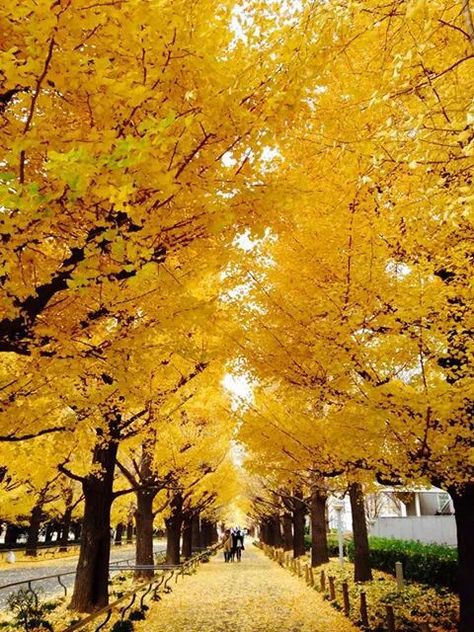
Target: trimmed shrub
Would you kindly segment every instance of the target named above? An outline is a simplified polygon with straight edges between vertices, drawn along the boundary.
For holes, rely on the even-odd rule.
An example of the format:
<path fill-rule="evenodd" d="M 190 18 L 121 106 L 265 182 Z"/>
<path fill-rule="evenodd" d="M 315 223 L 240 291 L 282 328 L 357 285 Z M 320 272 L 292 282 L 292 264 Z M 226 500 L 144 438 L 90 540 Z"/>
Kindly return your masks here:
<path fill-rule="evenodd" d="M 416 541 L 400 540 L 389 538 L 369 537 L 370 559 L 372 568 L 378 569 L 390 573 L 395 574 L 395 562 L 402 562 L 404 575 L 406 579 L 437 587 L 445 587 L 456 592 L 458 562 L 457 549 L 437 544 L 426 544 Z M 346 548 L 350 560 L 354 561 L 354 547 L 351 540 Z"/>
<path fill-rule="evenodd" d="M 44 612 L 44 606 L 39 603 L 38 596 L 29 589 L 20 588 L 18 591 L 10 594 L 7 599 L 7 603 L 10 610 L 14 613 L 16 623 L 26 632 L 37 629 L 48 630 L 53 630 L 51 624 L 43 618 Z"/>
<path fill-rule="evenodd" d="M 126 621 L 117 621 L 113 626 L 111 630 L 111 632 L 133 632 L 134 628 L 132 621 L 128 620 L 124 620 Z"/>
<path fill-rule="evenodd" d="M 145 620 L 146 616 L 145 613 L 148 608 L 144 608 L 142 609 L 138 609 L 132 610 L 128 618 L 129 618 L 130 621 L 134 621 Z"/>

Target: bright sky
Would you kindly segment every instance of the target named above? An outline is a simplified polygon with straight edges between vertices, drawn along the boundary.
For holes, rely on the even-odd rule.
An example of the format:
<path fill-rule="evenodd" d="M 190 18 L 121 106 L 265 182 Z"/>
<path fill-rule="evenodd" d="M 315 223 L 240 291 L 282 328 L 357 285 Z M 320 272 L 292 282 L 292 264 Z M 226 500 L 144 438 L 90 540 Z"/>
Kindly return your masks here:
<path fill-rule="evenodd" d="M 223 385 L 225 389 L 231 393 L 233 401 L 232 405 L 234 409 L 243 403 L 251 401 L 253 396 L 252 387 L 247 376 L 243 375 L 238 375 L 231 373 L 227 373 L 223 379 Z"/>

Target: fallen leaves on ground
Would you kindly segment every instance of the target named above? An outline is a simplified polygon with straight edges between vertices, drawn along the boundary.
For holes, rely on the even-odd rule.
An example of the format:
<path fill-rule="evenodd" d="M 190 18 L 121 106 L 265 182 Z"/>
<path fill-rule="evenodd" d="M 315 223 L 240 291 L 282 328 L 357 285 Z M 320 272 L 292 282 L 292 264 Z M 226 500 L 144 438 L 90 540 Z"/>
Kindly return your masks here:
<path fill-rule="evenodd" d="M 147 620 L 134 627 L 139 632 L 261 632 L 356 632 L 357 628 L 341 614 L 337 612 L 316 592 L 267 559 L 262 553 L 254 549 L 244 551 L 242 562 L 225 564 L 220 555 L 207 564 L 200 567 L 196 575 L 186 578 L 175 587 L 173 593 L 164 597 L 162 602 L 151 607 Z"/>
<path fill-rule="evenodd" d="M 397 587 L 396 579 L 391 575 L 382 571 L 372 570 L 373 580 L 365 583 L 357 583 L 353 581 L 354 567 L 352 563 L 345 561 L 342 567 L 337 559 L 332 559 L 329 563 L 321 566 L 314 570 L 315 583 L 318 589 L 320 585 L 320 573 L 323 569 L 327 577 L 331 576 L 335 577 L 336 595 L 335 606 L 342 609 L 343 605 L 342 588 L 342 582 L 347 580 L 348 584 L 351 606 L 351 617 L 354 621 L 359 622 L 359 595 L 363 590 L 366 594 L 368 606 L 369 622 L 371 629 L 383 629 L 386 624 L 386 614 L 385 605 L 393 605 L 398 631 L 405 632 L 419 631 L 421 623 L 428 623 L 432 632 L 453 632 L 457 629 L 456 624 L 459 617 L 459 597 L 445 588 L 436 589 L 419 583 L 406 581 L 403 589 L 399 591 Z M 305 562 L 310 563 L 310 557 L 300 558 L 302 567 Z M 326 598 L 328 589 L 326 584 Z"/>

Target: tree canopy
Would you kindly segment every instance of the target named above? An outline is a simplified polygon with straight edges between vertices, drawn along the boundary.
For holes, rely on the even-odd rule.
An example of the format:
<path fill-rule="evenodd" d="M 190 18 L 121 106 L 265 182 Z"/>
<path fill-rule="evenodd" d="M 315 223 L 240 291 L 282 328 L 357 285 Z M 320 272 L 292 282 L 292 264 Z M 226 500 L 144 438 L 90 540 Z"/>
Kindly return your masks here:
<path fill-rule="evenodd" d="M 179 507 L 184 520 L 200 513 L 216 521 L 234 511 L 257 511 L 288 487 L 335 488 L 356 481 L 439 485 L 455 497 L 462 560 L 474 559 L 465 537 L 463 503 L 474 497 L 472 226 L 474 139 L 474 19 L 469 0 L 360 0 L 300 3 L 283 0 L 112 1 L 66 0 L 43 2 L 6 0 L 0 12 L 0 416 L 2 493 L 20 517 L 33 507 L 16 507 L 18 490 L 29 484 L 45 505 L 65 488 L 84 494 L 84 525 L 96 499 L 110 498 L 103 509 L 109 520 L 113 500 L 123 522 L 131 511 L 125 495 L 153 490 L 149 511 L 171 524 Z M 91 594 L 74 594 L 73 607 L 91 610 L 107 601 L 105 592 L 92 604 Z M 247 394 L 227 388 L 229 376 L 249 385 Z M 460 594 L 462 605 L 472 601 L 472 588 Z M 473 615 L 461 606 L 463 622 Z M 103 556 L 109 550 L 103 531 Z"/>

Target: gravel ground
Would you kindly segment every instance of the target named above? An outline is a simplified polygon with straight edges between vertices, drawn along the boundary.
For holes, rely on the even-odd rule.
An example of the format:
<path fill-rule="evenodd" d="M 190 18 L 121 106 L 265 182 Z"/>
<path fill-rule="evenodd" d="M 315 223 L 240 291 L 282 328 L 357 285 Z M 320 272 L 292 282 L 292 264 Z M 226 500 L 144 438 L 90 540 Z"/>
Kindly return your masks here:
<path fill-rule="evenodd" d="M 0 610 L 5 610 L 8 595 L 12 592 L 27 585 L 20 586 L 9 589 L 2 589 L 2 586 L 12 583 L 62 573 L 72 573 L 61 578 L 61 580 L 67 587 L 69 596 L 71 593 L 71 589 L 74 583 L 75 571 L 78 557 L 70 558 L 69 559 L 38 563 L 38 566 L 30 565 L 12 565 L 8 569 L 0 570 Z M 58 582 L 57 577 L 41 581 L 36 581 L 32 583 L 32 587 L 37 591 L 41 599 L 49 598 L 58 595 L 63 595 L 64 591 Z M 125 546 L 123 547 L 117 547 L 112 549 L 110 558 L 111 562 L 127 559 L 133 560 L 134 554 L 134 546 Z M 154 545 L 155 553 L 165 549 L 163 542 L 159 542 Z"/>

